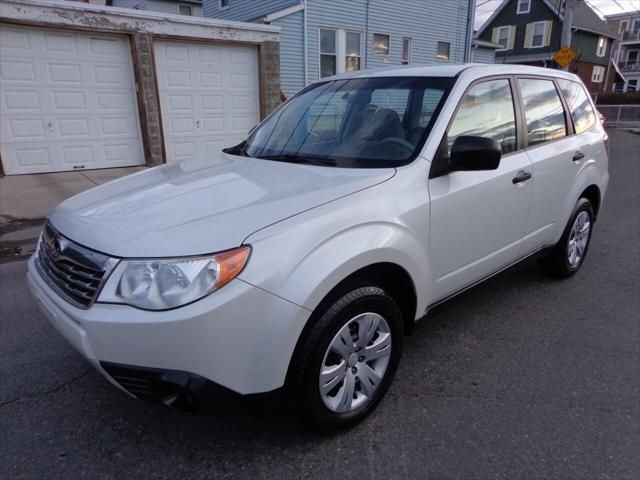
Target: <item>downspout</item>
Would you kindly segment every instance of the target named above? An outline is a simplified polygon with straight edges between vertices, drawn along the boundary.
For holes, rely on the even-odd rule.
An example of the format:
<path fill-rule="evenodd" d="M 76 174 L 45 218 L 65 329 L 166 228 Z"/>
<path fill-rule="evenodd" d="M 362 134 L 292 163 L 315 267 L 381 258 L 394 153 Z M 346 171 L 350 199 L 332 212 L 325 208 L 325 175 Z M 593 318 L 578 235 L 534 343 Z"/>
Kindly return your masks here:
<path fill-rule="evenodd" d="M 304 81 L 305 87 L 309 84 L 308 77 L 308 31 L 307 8 L 309 0 L 303 0 L 304 7 L 303 18 L 303 31 L 304 35 L 303 46 L 304 68 Z"/>
<path fill-rule="evenodd" d="M 469 0 L 468 16 L 467 23 L 467 36 L 465 42 L 465 47 L 464 62 L 471 62 L 472 58 L 472 50 L 474 31 L 474 20 L 475 16 L 476 0 Z"/>
<path fill-rule="evenodd" d="M 366 0 L 366 5 L 365 28 L 365 49 L 364 64 L 364 68 L 365 70 L 368 66 L 368 51 L 369 39 L 368 35 L 369 31 L 369 16 L 370 4 L 370 0 Z"/>

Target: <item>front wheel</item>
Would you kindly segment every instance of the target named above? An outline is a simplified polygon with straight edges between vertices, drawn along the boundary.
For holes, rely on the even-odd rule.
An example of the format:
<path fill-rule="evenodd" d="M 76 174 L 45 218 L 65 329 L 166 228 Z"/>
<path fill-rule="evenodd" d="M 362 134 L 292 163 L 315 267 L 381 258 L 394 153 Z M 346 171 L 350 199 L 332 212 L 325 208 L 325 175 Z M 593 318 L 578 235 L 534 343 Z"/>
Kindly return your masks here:
<path fill-rule="evenodd" d="M 375 408 L 386 392 L 391 382 L 399 361 L 402 345 L 402 316 L 399 308 L 392 298 L 381 288 L 369 285 L 354 289 L 334 302 L 319 318 L 310 331 L 290 367 L 290 400 L 307 424 L 316 429 L 330 431 L 349 427 L 361 421 Z"/>
<path fill-rule="evenodd" d="M 546 272 L 557 277 L 568 277 L 576 273 L 583 263 L 586 256 L 591 238 L 594 217 L 592 205 L 586 198 L 581 198 L 575 206 L 569 221 L 560 240 L 554 247 L 549 255 L 541 259 L 541 265 Z"/>

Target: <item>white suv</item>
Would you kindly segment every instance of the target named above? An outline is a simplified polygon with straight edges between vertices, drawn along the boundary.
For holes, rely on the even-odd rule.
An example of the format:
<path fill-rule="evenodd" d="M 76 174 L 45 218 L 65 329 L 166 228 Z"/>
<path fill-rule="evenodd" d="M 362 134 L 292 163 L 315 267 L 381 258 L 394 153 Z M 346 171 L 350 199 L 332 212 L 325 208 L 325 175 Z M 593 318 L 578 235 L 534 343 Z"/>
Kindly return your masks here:
<path fill-rule="evenodd" d="M 404 334 L 435 305 L 539 251 L 542 265 L 551 274 L 569 277 L 582 265 L 608 182 L 607 137 L 584 86 L 576 76 L 561 71 L 509 65 L 396 68 L 323 79 L 304 89 L 261 123 L 241 145 L 200 158 L 147 170 L 93 189 L 63 202 L 51 213 L 28 269 L 29 286 L 53 325 L 109 380 L 135 397 L 156 399 L 178 408 L 192 409 L 205 390 L 241 396 L 284 391 L 294 408 L 315 427 L 330 429 L 352 425 L 371 412 L 388 389 L 399 362 Z"/>

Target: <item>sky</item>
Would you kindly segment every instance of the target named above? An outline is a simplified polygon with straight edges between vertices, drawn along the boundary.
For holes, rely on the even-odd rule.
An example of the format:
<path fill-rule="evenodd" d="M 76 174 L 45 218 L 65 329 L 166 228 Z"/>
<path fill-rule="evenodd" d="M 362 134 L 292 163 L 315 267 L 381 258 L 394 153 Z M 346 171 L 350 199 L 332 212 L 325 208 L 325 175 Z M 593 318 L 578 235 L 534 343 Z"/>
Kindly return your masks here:
<path fill-rule="evenodd" d="M 640 0 L 586 0 L 591 5 L 595 12 L 601 15 L 609 15 L 618 13 L 635 11 L 640 10 Z M 495 9 L 499 5 L 501 4 L 502 0 L 476 0 L 477 10 L 476 14 L 475 29 L 479 28 Z"/>

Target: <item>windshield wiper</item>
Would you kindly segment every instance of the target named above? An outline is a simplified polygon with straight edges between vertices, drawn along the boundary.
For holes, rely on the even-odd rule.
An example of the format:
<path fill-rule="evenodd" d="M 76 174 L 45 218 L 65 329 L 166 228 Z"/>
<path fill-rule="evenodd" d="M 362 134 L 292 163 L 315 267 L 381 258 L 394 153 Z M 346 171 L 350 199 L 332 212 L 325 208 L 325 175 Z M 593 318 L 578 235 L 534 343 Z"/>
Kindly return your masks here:
<path fill-rule="evenodd" d="M 306 164 L 325 166 L 336 166 L 335 160 L 327 158 L 311 157 L 306 157 L 290 154 L 282 154 L 278 155 L 262 155 L 257 158 L 268 160 L 278 161 L 291 163 Z"/>
<path fill-rule="evenodd" d="M 251 157 L 251 156 L 246 150 L 247 144 L 246 146 L 246 141 L 244 141 L 239 144 L 229 148 L 223 149 L 223 152 L 229 154 L 239 156 L 247 157 Z"/>

